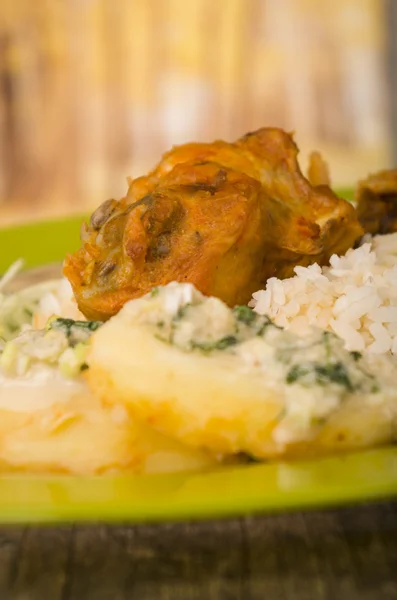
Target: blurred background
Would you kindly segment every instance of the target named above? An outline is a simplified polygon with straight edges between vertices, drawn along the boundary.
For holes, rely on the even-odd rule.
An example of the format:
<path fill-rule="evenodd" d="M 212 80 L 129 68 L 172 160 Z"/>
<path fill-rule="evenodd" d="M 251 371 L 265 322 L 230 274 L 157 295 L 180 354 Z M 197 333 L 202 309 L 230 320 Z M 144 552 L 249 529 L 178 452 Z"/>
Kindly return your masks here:
<path fill-rule="evenodd" d="M 0 224 L 86 211 L 110 197 L 118 198 L 126 194 L 126 176 L 138 176 L 153 166 L 170 146 L 188 141 L 233 140 L 246 132 L 266 125 L 279 126 L 295 132 L 295 138 L 301 150 L 301 164 L 305 169 L 309 150 L 318 148 L 328 161 L 335 186 L 348 186 L 369 172 L 392 165 L 395 158 L 396 112 L 393 100 L 396 90 L 393 24 L 397 29 L 396 4 L 393 0 L 154 0 L 0 0 Z"/>

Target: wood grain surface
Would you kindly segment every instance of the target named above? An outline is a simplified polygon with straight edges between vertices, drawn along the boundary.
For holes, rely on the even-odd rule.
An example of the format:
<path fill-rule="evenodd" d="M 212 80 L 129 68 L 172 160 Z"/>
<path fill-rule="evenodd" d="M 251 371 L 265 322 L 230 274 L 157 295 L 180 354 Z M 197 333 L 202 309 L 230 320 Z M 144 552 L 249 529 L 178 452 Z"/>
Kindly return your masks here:
<path fill-rule="evenodd" d="M 393 109 L 394 72 L 385 73 L 384 48 L 394 0 L 224 0 L 133 0 L 60 1 L 2 0 L 0 24 L 0 221 L 8 223 L 91 210 L 109 197 L 120 198 L 126 193 L 126 176 L 139 176 L 156 165 L 162 153 L 173 145 L 194 140 L 232 139 L 267 124 L 295 131 L 304 167 L 310 150 L 319 149 L 329 162 L 334 185 L 349 186 L 371 171 L 389 166 L 393 126 L 387 104 Z"/>
<path fill-rule="evenodd" d="M 0 600 L 272 600 L 395 600 L 397 596 L 397 503 L 383 503 L 331 510 L 198 523 L 127 526 L 65 526 L 60 528 L 36 527 L 0 527 Z"/>

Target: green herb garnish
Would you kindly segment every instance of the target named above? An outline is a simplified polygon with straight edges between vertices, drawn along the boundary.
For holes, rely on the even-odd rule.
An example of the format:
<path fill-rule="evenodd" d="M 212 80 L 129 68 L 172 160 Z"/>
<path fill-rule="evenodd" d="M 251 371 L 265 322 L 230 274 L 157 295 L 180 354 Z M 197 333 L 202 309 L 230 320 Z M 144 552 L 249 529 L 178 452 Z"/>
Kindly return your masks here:
<path fill-rule="evenodd" d="M 343 363 L 339 362 L 326 364 L 310 363 L 302 365 L 293 365 L 286 376 L 286 384 L 292 384 L 298 382 L 309 384 L 309 381 L 304 381 L 307 376 L 313 373 L 315 384 L 323 386 L 333 383 L 345 388 L 348 391 L 352 392 L 355 388 L 351 381 L 347 370 Z"/>
<path fill-rule="evenodd" d="M 191 305 L 191 303 L 187 303 L 179 308 L 176 314 L 174 315 L 173 320 L 175 322 L 183 318 L 186 314 L 187 310 Z"/>
<path fill-rule="evenodd" d="M 339 362 L 323 365 L 315 365 L 316 381 L 321 385 L 325 385 L 330 382 L 334 383 L 346 388 L 349 391 L 353 391 L 354 387 L 351 381 L 347 370 L 343 363 Z"/>
<path fill-rule="evenodd" d="M 78 343 L 89 338 L 91 334 L 99 328 L 103 323 L 100 321 L 81 321 L 65 318 L 57 318 L 50 321 L 48 325 L 48 329 L 60 330 L 65 334 L 69 342 L 70 346 L 74 346 Z"/>
<path fill-rule="evenodd" d="M 226 336 L 218 340 L 211 342 L 198 342 L 192 341 L 191 345 L 192 349 L 198 349 L 206 353 L 208 353 L 217 350 L 223 350 L 229 347 L 236 345 L 238 342 L 237 337 L 229 335 L 231 336 Z"/>
<path fill-rule="evenodd" d="M 237 320 L 248 325 L 257 319 L 257 314 L 249 307 L 244 305 L 240 305 L 233 308 L 233 312 Z"/>
<path fill-rule="evenodd" d="M 277 329 L 282 330 L 283 328 L 275 324 L 270 318 L 266 316 L 262 316 L 261 319 L 260 325 L 256 333 L 257 336 L 262 336 L 266 331 L 269 327 L 274 327 Z"/>
<path fill-rule="evenodd" d="M 301 379 L 310 373 L 310 368 L 301 366 L 302 365 L 294 365 L 289 371 L 287 374 L 286 379 L 286 383 L 288 384 L 292 384 Z"/>

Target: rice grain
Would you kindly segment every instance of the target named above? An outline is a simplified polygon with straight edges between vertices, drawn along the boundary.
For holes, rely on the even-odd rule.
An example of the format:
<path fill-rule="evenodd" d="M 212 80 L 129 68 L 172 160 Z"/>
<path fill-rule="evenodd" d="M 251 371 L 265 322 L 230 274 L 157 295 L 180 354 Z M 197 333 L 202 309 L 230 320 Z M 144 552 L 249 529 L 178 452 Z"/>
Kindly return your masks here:
<path fill-rule="evenodd" d="M 333 331 L 343 339 L 348 350 L 367 351 L 374 354 L 397 353 L 397 233 L 372 238 L 366 236 L 363 244 L 356 249 L 351 249 L 343 256 L 332 255 L 330 265 L 322 268 L 316 263 L 307 267 L 298 266 L 294 268 L 295 276 L 285 280 L 269 279 L 266 288 L 255 293 L 250 304 L 256 312 L 262 315 L 266 314 L 279 325 L 304 335 L 313 325 L 325 330 Z"/>

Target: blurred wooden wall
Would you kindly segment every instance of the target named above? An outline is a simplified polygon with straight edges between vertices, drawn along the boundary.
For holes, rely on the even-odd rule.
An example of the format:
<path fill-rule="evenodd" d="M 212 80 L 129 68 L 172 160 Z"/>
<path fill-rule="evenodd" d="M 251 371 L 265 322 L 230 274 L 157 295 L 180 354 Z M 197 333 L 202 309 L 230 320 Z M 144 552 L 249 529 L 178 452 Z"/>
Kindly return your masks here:
<path fill-rule="evenodd" d="M 388 84 L 385 72 L 385 2 L 377 0 L 137 0 L 0 0 L 0 222 L 87 210 L 109 197 L 120 197 L 126 191 L 126 177 L 139 175 L 157 161 L 161 153 L 172 145 L 191 140 L 231 139 L 263 125 L 277 125 L 294 131 L 304 156 L 311 147 L 320 148 L 329 160 L 336 184 L 344 184 L 390 163 Z"/>

